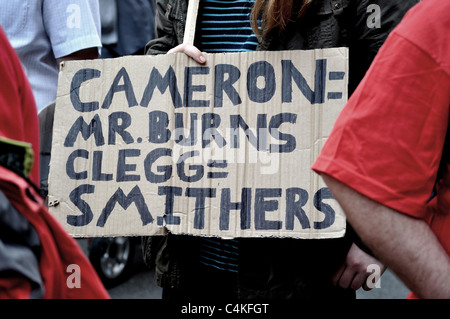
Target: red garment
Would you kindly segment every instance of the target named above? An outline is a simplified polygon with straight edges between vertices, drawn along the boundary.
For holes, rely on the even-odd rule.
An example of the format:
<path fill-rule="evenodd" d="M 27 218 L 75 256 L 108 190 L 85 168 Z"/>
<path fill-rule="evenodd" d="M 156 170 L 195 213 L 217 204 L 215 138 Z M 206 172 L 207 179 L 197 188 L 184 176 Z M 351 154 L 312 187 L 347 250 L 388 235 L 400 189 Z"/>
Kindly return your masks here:
<path fill-rule="evenodd" d="M 372 64 L 372 66 L 338 118 L 330 136 L 312 168 L 319 173 L 326 173 L 366 196 L 386 206 L 403 213 L 426 220 L 450 256 L 450 173 L 449 169 L 442 175 L 437 187 L 437 197 L 429 202 L 436 180 L 449 121 L 450 91 L 450 1 L 424 0 L 409 11 L 405 18 L 391 34 Z M 449 162 L 450 157 L 447 153 L 444 158 Z"/>
<path fill-rule="evenodd" d="M 108 294 L 91 264 L 76 242 L 49 213 L 38 193 L 22 178 L 0 165 L 0 189 L 7 196 L 11 203 L 32 225 L 38 234 L 41 244 L 41 252 L 39 264 L 40 272 L 44 283 L 45 293 L 44 297 L 50 299 L 92 299 L 109 298 Z M 31 288 L 27 284 L 15 278 L 11 278 L 7 283 L 7 288 L 16 290 L 0 289 L 0 298 L 9 296 L 22 298 L 27 295 L 26 289 Z M 75 271 L 68 269 L 68 265 L 77 265 L 79 269 L 80 289 L 67 284 L 73 282 L 70 277 Z M 0 281 L 0 287 L 4 287 L 5 282 Z"/>
<path fill-rule="evenodd" d="M 0 278 L 0 299 L 25 299 L 29 298 L 31 289 L 32 289 L 30 282 L 25 280 L 21 277 L 14 278 L 8 277 L 10 278 Z"/>
<path fill-rule="evenodd" d="M 34 154 L 34 164 L 30 176 L 30 180 L 36 185 L 40 185 L 39 170 L 39 126 L 37 110 L 32 90 L 23 70 L 17 54 L 11 46 L 3 30 L 0 27 L 0 73 L 1 77 L 0 90 L 0 136 L 19 141 L 31 143 Z"/>
<path fill-rule="evenodd" d="M 92 266 L 76 242 L 50 214 L 43 204 L 43 200 L 33 187 L 23 178 L 5 167 L 0 166 L 0 189 L 6 196 L 15 209 L 23 215 L 34 228 L 39 237 L 40 244 L 39 268 L 45 291 L 44 298 L 109 298 L 108 294 Z M 0 136 L 5 137 L 11 140 L 31 143 L 35 158 L 30 175 L 30 179 L 35 185 L 39 185 L 39 131 L 37 111 L 31 90 L 15 52 L 10 45 L 4 33 L 0 27 L 0 70 L 2 78 L 0 88 Z M 17 277 L 0 277 L 0 298 L 26 298 L 30 296 L 31 285 L 26 279 L 17 275 Z M 68 265 L 76 265 L 80 268 L 79 275 L 80 289 L 72 285 L 78 281 L 73 270 L 68 269 Z"/>

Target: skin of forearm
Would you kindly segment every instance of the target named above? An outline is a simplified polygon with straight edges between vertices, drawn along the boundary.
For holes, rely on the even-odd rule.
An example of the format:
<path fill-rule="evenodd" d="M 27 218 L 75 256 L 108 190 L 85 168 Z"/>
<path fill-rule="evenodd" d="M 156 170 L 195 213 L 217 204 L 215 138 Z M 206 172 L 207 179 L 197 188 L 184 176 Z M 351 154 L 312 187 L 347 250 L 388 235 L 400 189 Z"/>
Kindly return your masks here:
<path fill-rule="evenodd" d="M 333 178 L 324 174 L 322 177 L 332 193 L 343 209 L 350 223 L 361 238 L 372 250 L 376 256 L 395 272 L 404 283 L 420 298 L 450 298 L 450 258 L 441 245 L 427 224 L 423 221 L 395 211 L 376 202 L 364 196 Z"/>
<path fill-rule="evenodd" d="M 98 54 L 98 49 L 96 48 L 88 48 L 86 49 L 80 50 L 75 52 L 71 54 L 57 59 L 57 63 L 58 65 L 62 62 L 66 61 L 77 60 L 97 59 L 99 55 Z"/>

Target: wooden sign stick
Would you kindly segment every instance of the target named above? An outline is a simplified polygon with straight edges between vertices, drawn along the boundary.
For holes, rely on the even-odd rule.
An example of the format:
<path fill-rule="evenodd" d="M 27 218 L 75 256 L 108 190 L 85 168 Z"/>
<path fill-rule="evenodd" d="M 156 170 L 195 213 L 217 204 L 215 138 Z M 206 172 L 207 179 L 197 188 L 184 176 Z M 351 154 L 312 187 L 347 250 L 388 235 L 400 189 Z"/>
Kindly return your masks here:
<path fill-rule="evenodd" d="M 195 31 L 196 27 L 196 23 L 198 12 L 199 4 L 200 0 L 190 0 L 188 6 L 186 23 L 184 36 L 183 43 L 187 43 L 193 45 L 194 41 Z"/>

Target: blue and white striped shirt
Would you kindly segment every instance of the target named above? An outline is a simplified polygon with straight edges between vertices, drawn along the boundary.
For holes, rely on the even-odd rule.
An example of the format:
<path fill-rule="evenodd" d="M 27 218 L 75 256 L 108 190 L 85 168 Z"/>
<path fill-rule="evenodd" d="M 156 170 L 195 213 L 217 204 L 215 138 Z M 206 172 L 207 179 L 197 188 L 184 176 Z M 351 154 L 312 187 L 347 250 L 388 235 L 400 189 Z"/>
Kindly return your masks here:
<path fill-rule="evenodd" d="M 201 8 L 199 16 L 201 20 L 200 29 L 200 35 L 203 51 L 208 52 L 231 52 L 254 51 L 258 43 L 250 25 L 250 16 L 254 0 L 205 0 L 200 3 Z"/>

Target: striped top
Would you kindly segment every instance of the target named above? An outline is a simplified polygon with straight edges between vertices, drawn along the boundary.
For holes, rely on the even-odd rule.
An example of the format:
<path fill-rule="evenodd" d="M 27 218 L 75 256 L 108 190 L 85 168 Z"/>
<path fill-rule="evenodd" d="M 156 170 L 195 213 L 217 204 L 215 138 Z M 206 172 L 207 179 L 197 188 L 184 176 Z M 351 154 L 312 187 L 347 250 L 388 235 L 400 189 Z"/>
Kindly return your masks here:
<path fill-rule="evenodd" d="M 199 19 L 201 19 L 200 30 L 200 37 L 203 51 L 208 52 L 231 52 L 254 51 L 258 43 L 250 25 L 250 16 L 254 0 L 203 0 L 200 4 L 200 10 Z"/>
<path fill-rule="evenodd" d="M 238 272 L 239 256 L 239 241 L 236 239 L 224 239 L 212 237 L 213 238 L 205 238 L 200 239 L 200 248 L 199 259 L 200 263 L 206 266 L 214 268 L 220 270 L 234 272 Z"/>
<path fill-rule="evenodd" d="M 235 52 L 254 51 L 258 43 L 250 25 L 250 16 L 254 0 L 202 0 L 200 4 L 200 11 L 198 17 L 201 21 L 199 34 L 202 48 L 204 52 L 216 53 L 221 52 Z M 218 238 L 201 238 L 200 262 L 204 265 L 217 269 L 234 272 L 238 272 L 239 250 L 239 241 L 235 239 L 230 239 L 226 240 Z"/>

